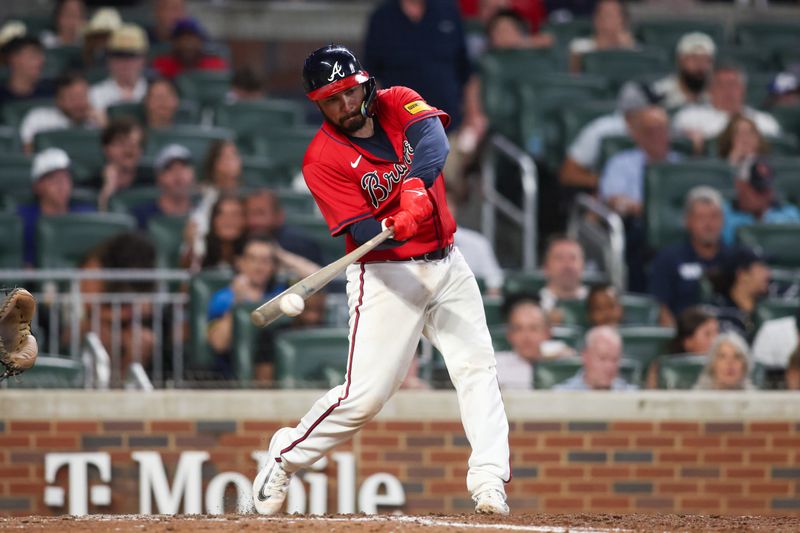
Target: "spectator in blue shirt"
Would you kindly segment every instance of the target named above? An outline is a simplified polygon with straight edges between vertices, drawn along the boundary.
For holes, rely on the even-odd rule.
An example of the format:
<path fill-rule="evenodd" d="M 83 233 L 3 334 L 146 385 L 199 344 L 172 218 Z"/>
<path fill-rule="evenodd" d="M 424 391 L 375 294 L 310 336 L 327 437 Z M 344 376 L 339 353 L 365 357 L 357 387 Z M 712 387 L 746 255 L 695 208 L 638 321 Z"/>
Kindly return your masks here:
<path fill-rule="evenodd" d="M 686 308 L 701 303 L 701 282 L 707 269 L 721 264 L 726 252 L 726 246 L 720 241 L 723 223 L 722 198 L 718 191 L 708 186 L 699 186 L 690 190 L 687 196 L 684 213 L 684 220 L 688 236 L 684 241 L 664 247 L 653 261 L 650 273 L 649 291 L 660 303 L 660 324 L 667 326 L 674 326 L 676 317 Z"/>
<path fill-rule="evenodd" d="M 733 202 L 725 204 L 725 224 L 723 230 L 723 241 L 729 245 L 735 241 L 737 228 L 758 223 L 771 224 L 800 223 L 800 210 L 793 205 L 780 202 L 776 196 L 774 188 L 775 175 L 773 169 L 765 159 L 757 159 L 750 164 L 744 165 L 736 175 L 735 186 L 736 197 Z"/>
<path fill-rule="evenodd" d="M 599 326 L 589 330 L 585 337 L 585 346 L 581 354 L 583 368 L 571 378 L 553 387 L 554 390 L 615 390 L 634 390 L 639 388 L 635 385 L 627 383 L 619 374 L 619 368 L 622 355 L 622 340 L 616 329 L 610 326 Z"/>
<path fill-rule="evenodd" d="M 36 198 L 34 202 L 18 207 L 18 213 L 23 222 L 24 250 L 24 260 L 27 266 L 33 266 L 35 262 L 36 248 L 36 229 L 38 221 L 41 216 L 50 216 L 81 212 L 90 212 L 95 210 L 94 206 L 87 204 L 77 203 L 70 200 L 73 184 L 70 171 L 71 162 L 66 152 L 59 148 L 49 148 L 37 154 L 34 159 L 32 168 L 33 191 Z"/>

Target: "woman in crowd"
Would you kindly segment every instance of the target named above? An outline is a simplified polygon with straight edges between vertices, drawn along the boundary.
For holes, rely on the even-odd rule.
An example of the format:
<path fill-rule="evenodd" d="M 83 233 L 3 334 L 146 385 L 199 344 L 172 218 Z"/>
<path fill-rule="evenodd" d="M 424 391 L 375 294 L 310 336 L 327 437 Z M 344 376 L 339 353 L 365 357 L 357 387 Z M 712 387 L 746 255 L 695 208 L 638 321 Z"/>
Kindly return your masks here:
<path fill-rule="evenodd" d="M 746 169 L 757 157 L 769 154 L 769 146 L 765 138 L 758 130 L 754 121 L 741 114 L 734 114 L 727 125 L 718 138 L 718 153 L 719 157 L 729 162 L 732 167 L 739 169 Z"/>
<path fill-rule="evenodd" d="M 738 334 L 731 332 L 720 334 L 710 349 L 709 360 L 694 388 L 696 390 L 751 390 L 755 388 L 749 378 L 749 349 L 745 340 Z"/>
<path fill-rule="evenodd" d="M 157 78 L 150 81 L 144 100 L 145 124 L 148 129 L 163 129 L 171 127 L 175 125 L 175 118 L 179 104 L 179 100 L 177 92 L 173 84 L 168 80 L 161 78 Z"/>
<path fill-rule="evenodd" d="M 755 313 L 758 302 L 768 294 L 771 271 L 764 258 L 753 250 L 745 247 L 738 247 L 729 253 L 721 266 L 708 272 L 708 276 L 714 290 L 713 302 L 717 309 L 717 317 L 723 331 L 733 330 L 751 342 L 755 335 Z"/>
<path fill-rule="evenodd" d="M 83 0 L 57 0 L 53 14 L 53 30 L 47 30 L 43 31 L 40 37 L 43 45 L 48 48 L 53 48 L 63 46 L 81 46 L 82 42 L 82 32 L 86 22 L 86 7 Z"/>
<path fill-rule="evenodd" d="M 234 270 L 235 258 L 241 254 L 246 235 L 246 228 L 243 201 L 235 195 L 222 194 L 212 207 L 210 216 L 209 229 L 204 238 L 204 244 L 202 254 L 190 244 L 183 263 L 192 270 L 213 268 Z"/>
<path fill-rule="evenodd" d="M 674 355 L 682 355 L 686 354 L 699 355 L 708 354 L 712 344 L 719 334 L 719 323 L 711 310 L 702 306 L 695 306 L 686 309 L 678 316 L 675 336 L 670 343 L 667 357 Z M 654 389 L 658 386 L 659 363 L 657 358 L 649 365 L 647 377 L 647 388 Z"/>
<path fill-rule="evenodd" d="M 599 0 L 596 5 L 593 17 L 593 36 L 575 38 L 569 43 L 570 61 L 570 71 L 579 73 L 582 69 L 582 56 L 587 53 L 603 50 L 620 49 L 630 49 L 635 48 L 636 44 L 630 31 L 628 18 L 625 8 L 619 0 Z"/>

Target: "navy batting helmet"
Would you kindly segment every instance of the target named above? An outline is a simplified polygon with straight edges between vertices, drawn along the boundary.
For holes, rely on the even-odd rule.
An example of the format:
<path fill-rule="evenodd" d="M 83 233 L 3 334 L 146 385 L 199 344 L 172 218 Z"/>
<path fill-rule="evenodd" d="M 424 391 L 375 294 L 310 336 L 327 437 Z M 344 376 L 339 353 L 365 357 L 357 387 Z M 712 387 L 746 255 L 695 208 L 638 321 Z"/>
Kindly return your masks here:
<path fill-rule="evenodd" d="M 362 67 L 360 63 L 353 53 L 345 47 L 340 45 L 330 44 L 315 50 L 306 58 L 303 69 L 303 83 L 307 97 L 313 101 L 319 101 L 332 95 L 360 84 L 365 84 L 365 99 L 362 105 L 361 113 L 367 116 L 370 105 L 375 95 L 376 87 L 375 80 Z"/>

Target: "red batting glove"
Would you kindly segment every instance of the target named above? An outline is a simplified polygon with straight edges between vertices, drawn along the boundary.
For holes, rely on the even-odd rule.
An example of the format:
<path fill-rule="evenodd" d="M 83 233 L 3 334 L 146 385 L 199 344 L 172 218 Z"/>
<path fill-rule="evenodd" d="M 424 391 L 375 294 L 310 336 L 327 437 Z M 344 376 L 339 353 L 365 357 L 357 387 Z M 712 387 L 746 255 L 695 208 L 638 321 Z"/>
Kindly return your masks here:
<path fill-rule="evenodd" d="M 412 215 L 415 221 L 419 223 L 430 217 L 433 211 L 433 207 L 426 190 L 423 181 L 417 177 L 412 177 L 403 181 L 401 188 L 400 201 L 401 210 L 406 211 Z"/>
<path fill-rule="evenodd" d="M 417 233 L 417 223 L 412 215 L 406 211 L 400 211 L 392 216 L 388 217 L 383 221 L 386 228 L 390 227 L 395 229 L 393 239 L 399 241 L 406 241 L 412 237 Z"/>

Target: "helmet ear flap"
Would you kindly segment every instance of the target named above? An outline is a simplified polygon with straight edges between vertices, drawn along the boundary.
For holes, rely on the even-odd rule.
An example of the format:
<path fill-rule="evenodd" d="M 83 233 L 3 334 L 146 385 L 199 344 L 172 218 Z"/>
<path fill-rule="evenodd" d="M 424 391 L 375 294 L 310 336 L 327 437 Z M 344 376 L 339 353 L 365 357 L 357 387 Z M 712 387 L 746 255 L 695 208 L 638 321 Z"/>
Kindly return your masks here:
<path fill-rule="evenodd" d="M 365 88 L 365 97 L 361 105 L 361 113 L 365 118 L 369 118 L 374 114 L 372 109 L 377 90 L 376 89 L 376 82 L 374 77 L 370 77 L 364 84 Z"/>

